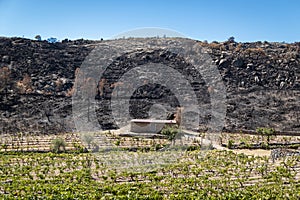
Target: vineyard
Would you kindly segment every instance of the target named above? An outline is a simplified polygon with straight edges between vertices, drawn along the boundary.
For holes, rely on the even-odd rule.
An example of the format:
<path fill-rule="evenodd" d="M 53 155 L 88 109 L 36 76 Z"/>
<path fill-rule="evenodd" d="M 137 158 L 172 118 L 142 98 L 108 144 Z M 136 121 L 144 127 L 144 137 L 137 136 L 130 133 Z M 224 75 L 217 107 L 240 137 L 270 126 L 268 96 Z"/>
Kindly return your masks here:
<path fill-rule="evenodd" d="M 156 139 L 124 138 L 111 134 L 110 138 L 115 147 L 137 146 L 134 150 L 126 148 L 114 148 L 96 153 L 84 151 L 78 137 L 74 134 L 64 135 L 27 137 L 23 135 L 16 135 L 12 137 L 5 136 L 1 138 L 0 169 L 0 199 L 7 199 L 147 199 L 300 199 L 300 155 L 283 156 L 273 159 L 269 156 L 258 156 L 248 155 L 229 150 L 202 150 L 195 148 L 184 150 L 177 148 L 161 149 L 168 141 L 164 139 Z M 58 137 L 63 138 L 67 144 L 64 152 L 58 153 L 51 152 L 51 140 Z M 223 134 L 223 140 L 227 142 L 231 137 Z M 298 138 L 293 137 L 289 141 L 297 141 Z M 194 146 L 199 145 L 195 142 Z"/>
<path fill-rule="evenodd" d="M 253 134 L 229 133 L 231 134 L 222 133 L 220 139 L 220 143 L 224 146 L 234 149 L 272 149 L 282 147 L 296 149 L 300 147 L 300 137 L 298 136 L 284 135 L 273 135 Z"/>

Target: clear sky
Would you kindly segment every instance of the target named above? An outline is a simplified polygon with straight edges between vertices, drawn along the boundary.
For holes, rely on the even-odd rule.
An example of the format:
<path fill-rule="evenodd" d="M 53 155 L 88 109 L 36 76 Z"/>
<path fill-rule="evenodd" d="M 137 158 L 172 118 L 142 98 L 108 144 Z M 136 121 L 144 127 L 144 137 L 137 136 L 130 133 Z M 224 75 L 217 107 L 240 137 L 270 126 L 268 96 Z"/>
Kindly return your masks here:
<path fill-rule="evenodd" d="M 237 41 L 266 41 L 291 42 L 300 41 L 300 0 L 197 0 L 105 0 L 107 1 L 77 0 L 0 0 L 0 36 L 6 36 L 10 37 L 15 36 L 31 38 L 38 34 L 44 39 L 51 37 L 55 37 L 61 40 L 65 38 L 74 39 L 98 39 L 102 38 L 107 39 L 122 32 L 143 27 L 155 27 L 171 29 L 179 32 L 188 37 L 200 40 L 216 41 L 222 41 L 227 40 L 230 36 L 234 36 Z"/>

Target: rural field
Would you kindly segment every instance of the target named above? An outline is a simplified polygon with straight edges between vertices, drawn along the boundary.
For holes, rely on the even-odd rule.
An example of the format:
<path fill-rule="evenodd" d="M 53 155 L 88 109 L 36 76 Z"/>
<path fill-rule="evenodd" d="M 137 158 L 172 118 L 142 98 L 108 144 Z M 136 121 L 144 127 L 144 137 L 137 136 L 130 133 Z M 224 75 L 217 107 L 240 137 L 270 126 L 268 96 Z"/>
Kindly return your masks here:
<path fill-rule="evenodd" d="M 106 132 L 113 146 L 108 149 L 102 149 L 92 154 L 93 140 L 90 145 L 90 149 L 84 148 L 77 134 L 67 134 L 43 136 L 28 136 L 21 134 L 13 136 L 1 136 L 0 171 L 0 199 L 139 199 L 300 199 L 300 157 L 296 150 L 282 150 L 274 156 L 269 155 L 277 151 L 283 141 L 295 143 L 300 139 L 295 136 L 273 136 L 271 141 L 274 146 L 275 141 L 281 144 L 273 150 L 269 149 L 262 150 L 258 149 L 228 149 L 223 144 L 222 150 L 212 149 L 208 146 L 202 146 L 196 139 L 190 142 L 188 148 L 181 148 L 175 145 L 168 146 L 169 139 L 151 139 L 127 137 L 122 137 L 112 132 Z M 223 143 L 241 144 L 240 139 L 246 138 L 250 142 L 253 137 L 253 143 L 267 141 L 261 135 L 249 135 L 245 137 L 229 134 L 222 134 Z M 227 142 L 234 137 L 238 139 L 233 142 Z"/>

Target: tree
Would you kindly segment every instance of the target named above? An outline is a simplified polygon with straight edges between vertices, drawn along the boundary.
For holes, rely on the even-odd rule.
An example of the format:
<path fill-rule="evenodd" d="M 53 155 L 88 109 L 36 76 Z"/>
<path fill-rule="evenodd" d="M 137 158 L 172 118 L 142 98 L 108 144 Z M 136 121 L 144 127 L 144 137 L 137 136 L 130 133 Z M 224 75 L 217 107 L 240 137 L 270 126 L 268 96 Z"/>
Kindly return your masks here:
<path fill-rule="evenodd" d="M 97 91 L 97 85 L 95 80 L 91 77 L 86 77 L 86 75 L 79 69 L 81 68 L 77 68 L 75 71 L 75 82 L 73 86 L 73 88 L 72 95 L 73 93 L 77 94 L 83 98 L 86 104 L 87 108 L 88 122 L 90 122 L 90 109 L 91 99 L 94 98 L 95 98 Z"/>
<path fill-rule="evenodd" d="M 105 78 L 103 78 L 99 81 L 98 86 L 98 90 L 101 98 L 104 94 L 104 87 L 106 82 L 107 82 Z"/>
<path fill-rule="evenodd" d="M 66 39 L 62 40 L 62 43 L 65 43 L 69 42 L 69 39 L 65 38 Z"/>
<path fill-rule="evenodd" d="M 258 133 L 262 135 L 262 136 L 266 136 L 267 140 L 268 145 L 270 142 L 270 137 L 273 135 L 275 135 L 275 130 L 272 128 L 257 128 L 256 131 Z"/>
<path fill-rule="evenodd" d="M 11 72 L 9 68 L 7 67 L 2 67 L 4 68 L 0 68 L 0 92 L 2 93 L 4 91 L 7 98 L 8 91 L 8 89 L 11 79 Z"/>
<path fill-rule="evenodd" d="M 42 39 L 40 35 L 36 35 L 35 38 L 36 40 L 41 41 Z"/>
<path fill-rule="evenodd" d="M 88 122 L 90 122 L 90 108 L 91 98 L 94 98 L 96 94 L 96 91 L 97 89 L 95 80 L 92 78 L 90 77 L 85 80 L 85 84 L 82 86 L 83 94 L 84 98 L 88 101 Z"/>
<path fill-rule="evenodd" d="M 227 41 L 231 43 L 234 43 L 235 42 L 235 38 L 232 36 L 230 37 L 229 37 Z"/>
<path fill-rule="evenodd" d="M 177 107 L 175 116 L 175 120 L 177 125 L 180 126 L 182 118 L 182 114 L 183 108 L 181 107 Z"/>
<path fill-rule="evenodd" d="M 58 41 L 58 39 L 56 38 L 51 37 L 46 40 L 50 43 L 57 43 Z"/>

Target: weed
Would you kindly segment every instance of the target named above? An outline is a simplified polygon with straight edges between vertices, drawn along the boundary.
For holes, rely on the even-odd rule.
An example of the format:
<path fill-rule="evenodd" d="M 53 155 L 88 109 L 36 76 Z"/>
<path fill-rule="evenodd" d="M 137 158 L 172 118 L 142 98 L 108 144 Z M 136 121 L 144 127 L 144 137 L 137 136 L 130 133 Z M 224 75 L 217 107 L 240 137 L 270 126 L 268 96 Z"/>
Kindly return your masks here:
<path fill-rule="evenodd" d="M 52 141 L 52 146 L 51 148 L 53 152 L 57 153 L 64 152 L 66 149 L 66 143 L 64 139 L 60 138 L 57 138 Z"/>

